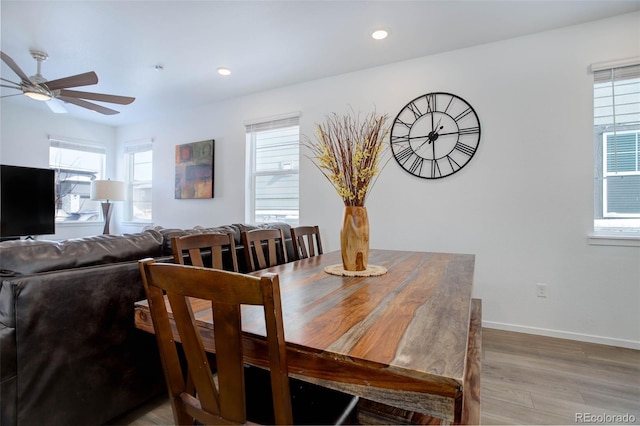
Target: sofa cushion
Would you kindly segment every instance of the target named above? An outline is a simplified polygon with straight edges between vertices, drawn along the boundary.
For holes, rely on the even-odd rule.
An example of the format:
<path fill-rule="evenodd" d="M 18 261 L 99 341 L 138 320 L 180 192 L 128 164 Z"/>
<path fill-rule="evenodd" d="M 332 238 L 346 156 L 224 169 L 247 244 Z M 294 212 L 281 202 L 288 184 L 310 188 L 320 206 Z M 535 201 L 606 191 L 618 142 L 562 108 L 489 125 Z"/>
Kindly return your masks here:
<path fill-rule="evenodd" d="M 234 241 L 237 247 L 241 245 L 241 232 L 247 230 L 256 229 L 257 226 L 241 224 L 234 224 L 230 225 L 227 225 L 212 227 L 197 226 L 191 229 L 163 228 L 159 226 L 154 227 L 153 229 L 160 233 L 164 238 L 163 247 L 163 255 L 172 255 L 172 251 L 171 238 L 176 237 L 185 236 L 183 235 L 210 233 L 223 234 L 231 233 L 234 237 Z"/>
<path fill-rule="evenodd" d="M 161 255 L 163 238 L 158 231 L 149 230 L 141 233 L 120 235 L 103 235 L 65 240 L 60 242 L 37 240 L 19 240 L 0 243 L 0 268 L 5 274 L 9 273 L 28 274 L 119 262 L 137 260 L 146 257 L 156 257 Z"/>
<path fill-rule="evenodd" d="M 285 239 L 290 239 L 291 237 L 291 227 L 289 224 L 282 222 L 272 222 L 270 223 L 266 223 L 258 225 L 259 230 L 260 229 L 282 229 Z"/>
<path fill-rule="evenodd" d="M 185 236 L 183 235 L 210 233 L 221 234 L 226 234 L 231 233 L 234 237 L 234 241 L 239 250 L 242 248 L 242 232 L 257 229 L 282 229 L 286 240 L 291 239 L 290 225 L 283 222 L 274 222 L 255 225 L 235 223 L 230 225 L 225 225 L 212 227 L 196 226 L 190 229 L 168 228 L 164 228 L 160 226 L 149 228 L 160 233 L 164 238 L 162 251 L 163 255 L 172 255 L 172 251 L 171 238 L 176 237 Z"/>
<path fill-rule="evenodd" d="M 201 233 L 227 234 L 232 234 L 234 238 L 234 242 L 236 245 L 241 244 L 241 231 L 240 225 L 234 224 L 233 225 L 217 226 L 219 227 L 208 228 L 197 226 L 193 229 Z"/>

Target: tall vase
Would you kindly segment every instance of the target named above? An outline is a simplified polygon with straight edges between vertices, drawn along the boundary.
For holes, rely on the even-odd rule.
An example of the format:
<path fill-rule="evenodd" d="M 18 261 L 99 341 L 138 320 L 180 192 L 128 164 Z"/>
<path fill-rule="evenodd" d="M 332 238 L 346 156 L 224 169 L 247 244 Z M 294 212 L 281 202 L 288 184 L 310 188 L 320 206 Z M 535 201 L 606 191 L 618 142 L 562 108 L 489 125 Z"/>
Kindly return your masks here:
<path fill-rule="evenodd" d="M 341 243 L 341 249 L 343 266 L 346 271 L 363 271 L 367 269 L 369 250 L 369 222 L 366 208 L 363 206 L 345 206 L 343 222 L 340 235 Z"/>

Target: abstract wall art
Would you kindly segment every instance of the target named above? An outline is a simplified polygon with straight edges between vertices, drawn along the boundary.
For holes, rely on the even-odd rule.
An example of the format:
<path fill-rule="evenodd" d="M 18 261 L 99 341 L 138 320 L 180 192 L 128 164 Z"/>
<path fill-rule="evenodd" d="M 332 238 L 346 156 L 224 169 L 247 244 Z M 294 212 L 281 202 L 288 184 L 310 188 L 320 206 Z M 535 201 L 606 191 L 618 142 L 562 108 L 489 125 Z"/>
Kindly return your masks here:
<path fill-rule="evenodd" d="M 213 190 L 214 174 L 214 140 L 206 140 L 200 142 L 190 143 L 176 146 L 175 157 L 175 199 L 192 199 L 213 198 L 214 194 Z"/>

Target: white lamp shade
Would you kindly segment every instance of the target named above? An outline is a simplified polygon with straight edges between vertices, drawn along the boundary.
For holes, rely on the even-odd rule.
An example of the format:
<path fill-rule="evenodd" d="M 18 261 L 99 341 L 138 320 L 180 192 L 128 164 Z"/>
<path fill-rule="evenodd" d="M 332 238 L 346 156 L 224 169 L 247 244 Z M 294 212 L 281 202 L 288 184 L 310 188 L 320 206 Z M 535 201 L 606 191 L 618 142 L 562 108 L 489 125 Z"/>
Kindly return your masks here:
<path fill-rule="evenodd" d="M 121 181 L 105 180 L 95 180 L 91 182 L 91 191 L 90 195 L 92 200 L 120 201 L 125 200 L 125 183 Z"/>

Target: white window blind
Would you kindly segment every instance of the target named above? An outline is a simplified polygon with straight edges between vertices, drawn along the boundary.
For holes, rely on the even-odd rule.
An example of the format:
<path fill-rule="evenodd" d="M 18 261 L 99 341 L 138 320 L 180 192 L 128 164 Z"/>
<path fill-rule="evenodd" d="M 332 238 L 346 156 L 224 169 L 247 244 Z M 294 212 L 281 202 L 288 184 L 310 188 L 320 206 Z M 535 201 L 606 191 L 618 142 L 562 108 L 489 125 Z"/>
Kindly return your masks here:
<path fill-rule="evenodd" d="M 126 170 L 127 188 L 127 220 L 137 222 L 150 222 L 152 219 L 152 184 L 153 146 L 151 142 L 134 144 L 124 146 Z"/>
<path fill-rule="evenodd" d="M 599 230 L 640 231 L 640 63 L 631 63 L 618 66 L 600 67 L 594 71 L 594 118 L 595 166 L 596 186 L 595 184 L 594 229 Z"/>
<path fill-rule="evenodd" d="M 100 146 L 50 137 L 50 154 L 49 163 L 51 168 L 55 169 L 56 222 L 75 223 L 97 221 L 101 220 L 101 212 L 100 203 L 90 199 L 90 193 L 91 181 L 97 179 L 103 179 L 106 161 L 106 149 Z"/>
<path fill-rule="evenodd" d="M 275 222 L 286 222 L 294 225 L 298 223 L 299 209 L 299 116 L 257 123 L 247 124 L 246 130 L 249 163 L 248 176 L 250 190 L 247 215 L 248 220 L 254 223 Z"/>

